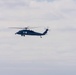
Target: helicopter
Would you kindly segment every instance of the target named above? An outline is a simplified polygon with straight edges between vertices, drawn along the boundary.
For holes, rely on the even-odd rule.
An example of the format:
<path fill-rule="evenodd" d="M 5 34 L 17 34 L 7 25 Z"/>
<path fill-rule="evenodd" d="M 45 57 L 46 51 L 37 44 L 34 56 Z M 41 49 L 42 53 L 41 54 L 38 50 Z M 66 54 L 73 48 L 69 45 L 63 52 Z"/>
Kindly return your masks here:
<path fill-rule="evenodd" d="M 47 34 L 48 30 L 50 30 L 47 27 L 43 33 L 37 32 L 33 30 L 30 30 L 30 28 L 33 28 L 33 27 L 24 27 L 24 28 L 21 28 L 21 27 L 11 27 L 11 28 L 22 29 L 15 33 L 15 35 L 17 34 L 17 35 L 25 36 L 25 35 L 40 36 L 40 38 L 42 38 L 42 36 Z M 34 27 L 34 28 L 36 28 Z"/>

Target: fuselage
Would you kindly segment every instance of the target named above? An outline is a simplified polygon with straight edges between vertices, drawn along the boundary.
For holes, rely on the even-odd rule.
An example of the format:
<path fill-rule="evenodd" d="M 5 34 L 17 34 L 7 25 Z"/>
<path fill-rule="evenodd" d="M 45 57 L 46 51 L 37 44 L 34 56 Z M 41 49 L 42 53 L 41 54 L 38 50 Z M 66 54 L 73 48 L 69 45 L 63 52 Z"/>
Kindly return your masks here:
<path fill-rule="evenodd" d="M 45 29 L 47 30 L 43 33 L 36 32 L 32 30 L 21 30 L 15 33 L 16 34 L 23 36 L 27 35 L 31 35 L 40 36 L 45 35 L 47 33 L 48 29 Z"/>

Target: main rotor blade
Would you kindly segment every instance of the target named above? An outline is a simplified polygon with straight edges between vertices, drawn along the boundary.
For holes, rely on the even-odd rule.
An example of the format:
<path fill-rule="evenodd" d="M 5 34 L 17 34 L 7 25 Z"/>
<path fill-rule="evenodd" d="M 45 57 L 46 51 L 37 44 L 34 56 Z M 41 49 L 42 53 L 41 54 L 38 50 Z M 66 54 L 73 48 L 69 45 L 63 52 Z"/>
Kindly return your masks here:
<path fill-rule="evenodd" d="M 28 29 L 37 28 L 39 27 L 32 27 L 26 26 L 28 27 L 10 27 L 8 28 L 15 29 Z"/>
<path fill-rule="evenodd" d="M 22 27 L 10 27 L 8 28 L 15 29 L 25 29 Z M 25 26 L 25 28 L 26 28 L 26 27 Z"/>

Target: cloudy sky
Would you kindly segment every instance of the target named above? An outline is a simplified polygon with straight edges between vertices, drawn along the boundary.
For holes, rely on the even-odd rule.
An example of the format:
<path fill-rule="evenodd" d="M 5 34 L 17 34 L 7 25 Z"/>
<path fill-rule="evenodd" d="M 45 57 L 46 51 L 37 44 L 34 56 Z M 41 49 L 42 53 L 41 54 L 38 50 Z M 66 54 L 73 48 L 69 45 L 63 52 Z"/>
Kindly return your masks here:
<path fill-rule="evenodd" d="M 76 0 L 0 0 L 0 74 L 3 75 L 76 75 Z M 42 38 L 35 36 L 27 36 L 23 37 L 14 35 L 15 32 L 19 30 L 14 30 L 7 28 L 10 27 L 16 27 L 35 26 L 40 26 L 40 28 L 34 30 L 41 32 L 44 32 L 45 28 L 49 27 L 50 30 L 47 35 L 43 36 L 43 38 Z"/>

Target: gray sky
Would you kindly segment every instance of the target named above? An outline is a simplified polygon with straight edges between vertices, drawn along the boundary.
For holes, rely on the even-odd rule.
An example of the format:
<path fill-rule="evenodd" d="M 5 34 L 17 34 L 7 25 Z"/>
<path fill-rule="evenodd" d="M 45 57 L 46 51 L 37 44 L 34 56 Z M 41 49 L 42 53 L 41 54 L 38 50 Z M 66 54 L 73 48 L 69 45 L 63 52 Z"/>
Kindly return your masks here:
<path fill-rule="evenodd" d="M 6 0 L 0 0 L 0 74 L 3 75 L 76 75 L 76 0 Z M 22 37 L 14 35 L 15 32 L 19 30 L 13 30 L 7 28 L 15 26 L 18 27 L 33 26 L 40 26 L 42 27 L 34 30 L 36 30 L 40 32 L 43 32 L 45 28 L 49 27 L 52 30 L 50 31 L 49 31 L 47 35 L 43 36 L 42 40 L 40 37 L 34 36 L 30 36 Z"/>

